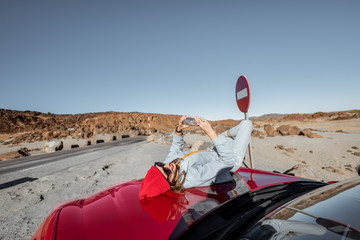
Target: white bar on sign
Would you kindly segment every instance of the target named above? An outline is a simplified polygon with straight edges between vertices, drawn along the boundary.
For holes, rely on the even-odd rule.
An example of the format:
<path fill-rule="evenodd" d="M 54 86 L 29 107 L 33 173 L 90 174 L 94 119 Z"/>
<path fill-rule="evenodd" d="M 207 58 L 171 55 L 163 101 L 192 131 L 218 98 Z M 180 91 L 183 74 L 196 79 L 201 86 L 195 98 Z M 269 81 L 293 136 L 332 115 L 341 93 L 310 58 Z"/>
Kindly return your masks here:
<path fill-rule="evenodd" d="M 242 90 L 237 92 L 237 100 L 243 99 L 244 98 L 248 96 L 247 89 L 248 88 L 246 88 L 242 89 Z"/>

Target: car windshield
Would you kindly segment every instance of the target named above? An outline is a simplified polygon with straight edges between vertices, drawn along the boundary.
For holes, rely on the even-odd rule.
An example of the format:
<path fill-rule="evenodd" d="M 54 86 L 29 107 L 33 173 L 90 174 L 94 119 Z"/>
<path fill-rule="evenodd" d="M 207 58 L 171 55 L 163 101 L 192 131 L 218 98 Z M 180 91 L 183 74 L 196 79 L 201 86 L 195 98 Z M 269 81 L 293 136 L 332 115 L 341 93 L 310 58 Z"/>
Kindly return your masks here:
<path fill-rule="evenodd" d="M 200 219 L 190 226 L 188 230 L 181 235 L 180 239 L 233 239 L 239 237 L 245 231 L 255 224 L 265 216 L 275 209 L 282 205 L 303 194 L 326 185 L 326 183 L 304 181 L 306 182 L 296 182 L 279 184 L 259 189 L 252 192 L 248 192 L 229 201 Z M 171 235 L 170 239 L 174 238 L 178 239 L 179 238 Z"/>
<path fill-rule="evenodd" d="M 244 234 L 238 235 L 236 239 L 251 239 L 255 240 L 260 239 L 345 239 L 360 239 L 360 223 L 359 219 L 360 211 L 360 178 L 356 178 L 348 181 L 338 183 L 323 187 L 307 194 L 295 200 L 289 204 L 270 214 Z"/>

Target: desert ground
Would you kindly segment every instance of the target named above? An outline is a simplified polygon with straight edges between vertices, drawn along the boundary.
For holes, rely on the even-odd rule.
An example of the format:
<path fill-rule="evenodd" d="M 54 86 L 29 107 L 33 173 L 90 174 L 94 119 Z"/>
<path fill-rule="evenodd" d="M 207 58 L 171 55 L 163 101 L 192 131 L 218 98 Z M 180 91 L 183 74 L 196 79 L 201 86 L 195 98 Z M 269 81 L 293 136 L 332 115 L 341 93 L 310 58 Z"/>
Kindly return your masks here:
<path fill-rule="evenodd" d="M 0 200 L 2 204 L 0 211 L 0 239 L 30 239 L 46 216 L 59 205 L 72 200 L 88 197 L 100 191 L 125 181 L 142 178 L 150 166 L 155 162 L 165 158 L 170 147 L 172 136 L 172 131 L 158 131 L 145 141 L 125 146 L 121 146 L 109 149 L 108 152 L 94 152 L 87 155 L 92 161 L 79 163 L 43 174 L 38 173 L 33 169 L 24 170 L 1 175 L 0 185 L 21 176 L 37 177 L 35 181 L 27 182 L 10 187 L 0 189 Z M 300 176 L 327 182 L 353 178 L 358 176 L 355 169 L 360 163 L 360 117 L 334 121 L 327 118 L 318 118 L 307 120 L 274 120 L 254 121 L 254 129 L 262 133 L 251 138 L 252 156 L 256 168 L 270 171 L 287 172 Z M 15 143 L 10 143 L 18 133 L 12 133 L 0 134 L 0 155 L 26 148 L 31 150 L 31 155 L 34 156 L 43 154 L 43 147 L 47 140 Z M 275 129 L 283 125 L 296 126 L 300 129 L 309 129 L 318 136 L 313 138 L 302 135 L 287 135 L 275 134 L 271 137 L 265 134 L 264 126 L 270 124 Z M 211 148 L 211 141 L 196 129 L 187 133 L 184 137 L 188 151 L 204 148 Z M 86 145 L 87 139 L 75 139 L 70 137 L 60 138 L 63 143 L 63 150 L 70 149 L 72 145 L 76 144 L 80 146 Z M 111 139 L 111 135 L 101 134 L 93 134 L 93 138 Z M 249 154 L 245 159 L 245 163 L 249 166 Z"/>

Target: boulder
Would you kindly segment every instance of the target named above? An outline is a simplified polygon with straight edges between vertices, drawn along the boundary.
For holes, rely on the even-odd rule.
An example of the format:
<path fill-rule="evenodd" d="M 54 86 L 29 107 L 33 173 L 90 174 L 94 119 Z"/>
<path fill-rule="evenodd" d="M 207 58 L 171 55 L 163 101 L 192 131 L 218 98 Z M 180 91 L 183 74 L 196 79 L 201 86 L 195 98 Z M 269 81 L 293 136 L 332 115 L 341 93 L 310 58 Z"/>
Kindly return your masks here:
<path fill-rule="evenodd" d="M 274 127 L 272 125 L 268 124 L 266 124 L 265 126 L 264 124 L 264 129 L 268 137 L 274 137 L 276 135 L 276 131 Z"/>
<path fill-rule="evenodd" d="M 59 140 L 53 140 L 51 141 L 45 142 L 43 149 L 43 151 L 48 153 L 62 150 L 63 148 L 63 142 Z"/>
<path fill-rule="evenodd" d="M 194 144 L 191 147 L 191 151 L 208 150 L 212 148 L 213 146 L 211 142 L 204 141 L 203 139 L 199 139 L 197 140 L 196 140 Z"/>
<path fill-rule="evenodd" d="M 22 148 L 17 151 L 13 151 L 6 153 L 0 155 L 0 161 L 5 160 L 16 158 L 25 157 L 25 156 L 29 156 L 31 155 L 28 149 L 26 148 Z"/>
<path fill-rule="evenodd" d="M 275 146 L 275 149 L 279 150 L 283 150 L 284 148 L 284 146 L 282 145 L 279 145 Z"/>
<path fill-rule="evenodd" d="M 172 141 L 172 134 L 165 134 L 159 133 L 156 133 L 152 134 L 152 135 L 148 137 L 148 141 L 153 141 L 158 144 L 167 145 L 171 145 Z"/>
<path fill-rule="evenodd" d="M 30 156 L 31 155 L 29 150 L 26 148 L 22 148 L 18 150 L 19 151 L 17 152 L 23 156 Z"/>
<path fill-rule="evenodd" d="M 147 137 L 147 141 L 154 141 L 154 134 L 150 135 Z"/>
<path fill-rule="evenodd" d="M 257 130 L 252 130 L 251 136 L 253 137 L 257 137 L 261 138 L 261 137 L 265 136 L 265 133 Z"/>
<path fill-rule="evenodd" d="M 0 155 L 0 161 L 11 159 L 16 158 L 22 157 L 22 155 L 17 151 L 13 151 L 3 154 Z"/>
<path fill-rule="evenodd" d="M 275 130 L 278 132 L 282 135 L 284 136 L 291 135 L 299 135 L 300 131 L 300 130 L 301 129 L 296 126 L 283 125 L 279 127 Z"/>
<path fill-rule="evenodd" d="M 197 151 L 200 150 L 200 146 L 201 146 L 206 142 L 202 139 L 198 139 L 191 147 L 192 152 L 193 151 Z"/>
<path fill-rule="evenodd" d="M 303 129 L 305 130 L 301 130 L 299 134 L 300 135 L 306 136 L 310 138 L 322 138 L 322 136 L 318 134 L 312 132 L 308 129 Z"/>

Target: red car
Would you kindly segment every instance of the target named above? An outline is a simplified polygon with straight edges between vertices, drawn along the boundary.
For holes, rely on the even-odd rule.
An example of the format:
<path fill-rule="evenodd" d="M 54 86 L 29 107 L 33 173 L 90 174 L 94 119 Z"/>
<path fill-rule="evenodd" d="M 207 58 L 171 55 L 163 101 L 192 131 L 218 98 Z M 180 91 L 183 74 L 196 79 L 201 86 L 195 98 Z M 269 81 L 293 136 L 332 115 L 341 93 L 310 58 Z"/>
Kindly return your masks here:
<path fill-rule="evenodd" d="M 46 218 L 32 238 L 37 240 L 44 239 L 68 240 L 75 239 L 193 239 L 272 239 L 270 238 L 253 238 L 248 234 L 258 235 L 254 226 L 258 226 L 260 220 L 269 219 L 269 214 L 276 215 L 279 208 L 297 199 L 307 193 L 330 185 L 325 183 L 283 174 L 247 168 L 241 168 L 233 175 L 234 181 L 207 187 L 195 187 L 187 190 L 182 194 L 175 193 L 170 191 L 160 196 L 143 200 L 139 200 L 140 180 L 131 181 L 99 193 L 89 198 L 71 202 L 61 206 L 55 210 Z M 357 204 L 355 216 L 359 216 L 360 199 L 358 190 L 357 195 Z M 356 232 L 360 221 L 357 221 L 357 225 L 349 225 L 348 231 Z M 360 185 L 360 176 L 356 183 Z M 284 211 L 294 211 L 289 208 Z M 293 213 L 302 215 L 308 216 L 300 213 Z"/>

